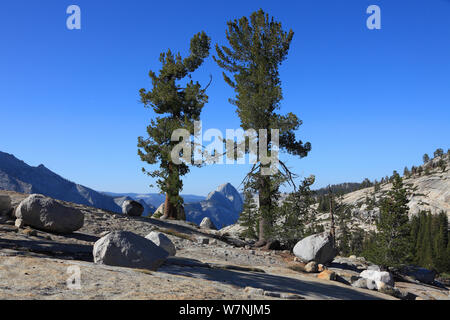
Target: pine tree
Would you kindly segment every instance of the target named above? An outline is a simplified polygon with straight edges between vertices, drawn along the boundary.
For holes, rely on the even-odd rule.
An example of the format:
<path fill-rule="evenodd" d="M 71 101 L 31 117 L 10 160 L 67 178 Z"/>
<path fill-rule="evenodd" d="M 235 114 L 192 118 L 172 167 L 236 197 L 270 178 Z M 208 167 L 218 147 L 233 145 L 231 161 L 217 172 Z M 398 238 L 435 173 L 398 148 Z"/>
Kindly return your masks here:
<path fill-rule="evenodd" d="M 381 186 L 382 182 L 378 183 L 377 181 L 374 186 L 374 191 L 375 193 L 380 191 L 381 190 Z"/>
<path fill-rule="evenodd" d="M 329 212 L 330 208 L 329 203 L 330 205 L 329 197 L 328 195 L 324 195 L 319 197 L 318 211 L 323 213 L 328 212 Z"/>
<path fill-rule="evenodd" d="M 413 262 L 417 264 L 417 253 L 419 245 L 420 224 L 420 215 L 415 215 L 417 216 L 413 216 L 410 222 L 411 238 L 411 251 L 413 258 Z"/>
<path fill-rule="evenodd" d="M 189 167 L 186 163 L 176 164 L 171 160 L 171 152 L 178 141 L 171 141 L 173 131 L 177 129 L 185 129 L 194 134 L 194 121 L 199 120 L 200 114 L 208 98 L 198 82 L 194 83 L 192 80 L 183 87 L 176 83 L 183 80 L 201 66 L 205 58 L 209 55 L 210 39 L 203 31 L 193 37 L 190 44 L 190 55 L 183 60 L 179 53 L 175 55 L 169 50 L 160 55 L 161 69 L 158 75 L 154 71 L 149 72 L 153 87 L 151 91 L 140 89 L 141 102 L 147 107 L 151 108 L 158 115 L 147 128 L 148 138 L 138 137 L 138 153 L 142 161 L 152 164 L 159 163 L 159 169 L 148 172 L 143 167 L 143 171 L 153 178 L 158 178 L 157 184 L 162 193 L 166 193 L 166 200 L 164 206 L 164 218 L 173 219 L 182 219 L 182 205 L 183 201 L 179 194 L 183 186 L 181 177 L 189 172 Z"/>
<path fill-rule="evenodd" d="M 374 262 L 384 266 L 398 266 L 407 262 L 410 258 L 411 249 L 410 244 L 410 228 L 408 214 L 408 205 L 407 192 L 403 185 L 402 179 L 396 172 L 393 177 L 393 185 L 387 196 L 381 200 L 379 221 L 377 223 L 377 228 L 378 232 L 375 241 L 378 248 L 374 257 Z"/>
<path fill-rule="evenodd" d="M 244 237 L 257 239 L 257 236 L 258 207 L 254 198 L 254 188 L 248 183 L 244 187 L 244 199 L 243 210 L 239 218 L 239 222 L 245 229 L 242 235 Z"/>
<path fill-rule="evenodd" d="M 408 178 L 410 176 L 410 172 L 407 166 L 405 166 L 403 173 L 404 178 Z"/>
<path fill-rule="evenodd" d="M 434 236 L 433 242 L 434 246 L 433 265 L 438 272 L 442 272 L 447 271 L 449 266 L 448 258 L 446 250 L 448 243 L 448 219 L 447 214 L 442 210 L 435 218 L 434 216 L 435 223 L 435 227 L 433 232 Z"/>
<path fill-rule="evenodd" d="M 442 148 L 439 148 L 435 150 L 434 155 L 435 158 L 441 157 L 444 153 L 444 152 Z"/>
<path fill-rule="evenodd" d="M 350 231 L 348 228 L 348 222 L 351 216 L 351 212 L 350 208 L 341 201 L 338 202 L 334 209 L 337 217 L 339 230 L 339 235 L 337 239 L 338 245 L 337 247 L 341 255 L 346 256 L 350 255 L 351 249 L 351 236 Z"/>
<path fill-rule="evenodd" d="M 427 214 L 424 221 L 422 230 L 420 251 L 419 252 L 420 259 L 419 261 L 421 266 L 431 269 L 433 265 L 433 254 L 432 239 L 431 228 L 432 222 L 432 218 L 431 214 Z"/>
<path fill-rule="evenodd" d="M 417 170 L 418 175 L 419 175 L 420 177 L 423 172 L 423 167 L 421 166 L 419 166 Z"/>
<path fill-rule="evenodd" d="M 313 207 L 315 201 L 313 196 L 314 192 L 309 188 L 314 184 L 315 178 L 314 176 L 307 177 L 309 178 L 304 179 L 298 190 L 290 194 L 281 205 L 278 216 L 279 222 L 276 227 L 277 237 L 291 249 L 298 241 L 318 230 L 315 221 L 317 213 Z"/>
<path fill-rule="evenodd" d="M 296 139 L 294 131 L 303 123 L 292 112 L 284 116 L 276 113 L 282 99 L 281 81 L 279 75 L 279 67 L 286 58 L 294 34 L 292 30 L 285 32 L 282 28 L 281 23 L 277 22 L 262 10 L 260 10 L 251 14 L 250 19 L 246 17 L 228 22 L 226 37 L 230 47 L 216 45 L 217 57 L 213 57 L 220 67 L 233 75 L 234 79 L 223 73 L 224 79 L 236 92 L 236 98 L 229 101 L 238 108 L 236 109 L 241 121 L 241 126 L 244 130 L 253 129 L 257 131 L 257 140 L 258 146 L 262 138 L 260 129 L 267 129 L 266 137 L 268 142 L 272 140 L 272 129 L 279 129 L 279 149 L 300 157 L 306 157 L 312 146 Z M 277 208 L 272 202 L 272 177 L 266 173 L 270 169 L 270 164 L 262 163 L 259 155 L 257 164 L 251 170 L 257 172 L 256 179 L 258 186 L 258 193 L 260 210 L 259 225 L 259 241 L 262 245 L 266 240 L 266 234 L 271 227 L 269 220 L 273 214 L 272 208 Z M 280 161 L 281 165 L 290 181 L 293 173 Z M 272 146 L 268 144 L 266 153 L 270 156 L 273 151 Z"/>
<path fill-rule="evenodd" d="M 425 239 L 425 229 L 427 218 L 426 212 L 424 211 L 420 211 L 417 217 L 417 229 L 412 230 L 412 236 L 413 236 L 417 237 L 416 238 L 415 242 L 413 237 L 412 240 L 412 244 L 415 244 L 415 248 L 412 251 L 414 255 L 413 260 L 415 264 L 420 265 L 421 265 L 422 260 L 424 237 Z M 416 225 L 412 225 L 413 228 Z"/>
<path fill-rule="evenodd" d="M 424 154 L 423 157 L 423 163 L 425 164 L 429 162 L 430 160 L 429 155 L 428 154 Z"/>
<path fill-rule="evenodd" d="M 350 248 L 350 254 L 356 255 L 359 256 L 363 253 L 363 246 L 365 235 L 364 229 L 358 228 L 351 233 Z"/>
<path fill-rule="evenodd" d="M 379 258 L 381 254 L 381 248 L 378 246 L 377 235 L 375 232 L 371 231 L 369 232 L 368 232 L 364 238 L 362 246 L 362 256 L 363 256 L 370 261 L 374 262 L 379 261 Z"/>
<path fill-rule="evenodd" d="M 447 164 L 446 166 L 446 164 L 445 160 L 441 159 L 438 161 L 438 165 L 442 171 L 443 172 L 445 172 Z"/>

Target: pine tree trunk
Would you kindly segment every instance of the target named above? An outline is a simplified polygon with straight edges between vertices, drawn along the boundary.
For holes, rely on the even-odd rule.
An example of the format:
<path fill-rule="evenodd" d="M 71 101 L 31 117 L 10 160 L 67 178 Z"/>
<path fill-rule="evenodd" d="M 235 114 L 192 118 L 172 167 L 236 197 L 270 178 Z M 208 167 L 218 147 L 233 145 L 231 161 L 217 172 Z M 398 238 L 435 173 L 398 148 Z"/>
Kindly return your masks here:
<path fill-rule="evenodd" d="M 165 219 L 176 220 L 177 218 L 177 212 L 176 208 L 172 203 L 170 200 L 170 196 L 167 192 L 166 195 L 164 206 L 164 214 L 162 218 Z"/>
<path fill-rule="evenodd" d="M 262 217 L 260 217 L 259 224 L 259 240 L 258 242 L 262 244 L 260 245 L 264 245 L 266 242 L 265 229 L 266 231 L 266 220 Z"/>
<path fill-rule="evenodd" d="M 270 176 L 261 176 L 259 191 L 259 202 L 261 215 L 259 219 L 259 239 L 258 243 L 263 246 L 267 241 L 267 230 L 269 222 L 267 218 L 271 208 L 270 184 Z"/>
<path fill-rule="evenodd" d="M 164 207 L 164 212 L 163 219 L 177 220 L 178 216 L 176 207 L 172 202 L 171 196 L 169 192 L 166 192 L 166 195 Z M 169 175 L 171 175 L 173 171 L 172 165 L 173 164 L 169 163 L 169 171 L 170 171 Z"/>

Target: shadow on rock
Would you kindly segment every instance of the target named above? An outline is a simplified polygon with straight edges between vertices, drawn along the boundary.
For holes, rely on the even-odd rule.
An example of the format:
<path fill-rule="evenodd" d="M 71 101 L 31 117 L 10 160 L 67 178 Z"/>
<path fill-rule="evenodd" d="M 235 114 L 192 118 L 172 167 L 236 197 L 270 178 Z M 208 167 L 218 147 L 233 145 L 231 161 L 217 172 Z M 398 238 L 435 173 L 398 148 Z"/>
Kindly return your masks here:
<path fill-rule="evenodd" d="M 8 239 L 0 239 L 0 248 L 4 248 L 18 251 L 22 251 L 41 254 L 48 257 L 63 259 L 78 260 L 93 262 L 92 251 L 93 247 L 92 245 L 76 244 L 71 244 L 46 241 L 30 240 Z"/>
<path fill-rule="evenodd" d="M 317 299 L 341 299 L 366 300 L 381 299 L 369 294 L 357 291 L 353 289 L 323 283 L 315 281 L 302 280 L 290 278 L 282 276 L 263 273 L 243 272 L 229 270 L 199 267 L 194 264 L 190 267 L 172 264 L 163 266 L 157 271 L 180 276 L 190 277 L 229 284 L 243 288 L 248 287 L 260 288 L 266 291 L 283 292 L 311 296 Z"/>

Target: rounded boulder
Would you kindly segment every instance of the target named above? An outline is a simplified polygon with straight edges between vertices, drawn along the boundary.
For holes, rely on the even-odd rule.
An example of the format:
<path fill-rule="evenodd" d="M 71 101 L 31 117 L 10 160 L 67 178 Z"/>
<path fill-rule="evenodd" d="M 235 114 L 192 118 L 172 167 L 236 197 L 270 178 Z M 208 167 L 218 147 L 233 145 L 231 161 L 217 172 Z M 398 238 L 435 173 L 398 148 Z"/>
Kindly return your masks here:
<path fill-rule="evenodd" d="M 162 232 L 152 231 L 145 238 L 152 241 L 155 244 L 159 247 L 166 251 L 169 255 L 170 256 L 175 256 L 176 254 L 176 250 L 175 246 L 171 240 L 163 233 Z"/>
<path fill-rule="evenodd" d="M 65 234 L 71 233 L 83 227 L 84 221 L 84 215 L 82 211 L 65 205 L 51 198 L 37 194 L 33 194 L 21 201 L 15 211 L 15 217 L 22 220 L 24 225 L 27 225 L 34 228 L 49 232 Z"/>
<path fill-rule="evenodd" d="M 391 286 L 394 286 L 394 279 L 391 273 L 384 271 L 369 270 L 365 270 L 360 273 L 360 277 L 365 278 L 365 279 L 374 281 L 375 283 L 376 284 L 380 282 L 387 284 Z M 378 290 L 379 285 L 376 285 L 375 285 Z"/>
<path fill-rule="evenodd" d="M 93 252 L 94 262 L 98 264 L 102 264 L 114 266 L 133 268 L 147 269 L 155 271 L 164 263 L 168 256 L 168 253 L 151 241 L 143 237 L 127 231 L 114 231 L 99 239 L 94 245 Z"/>
<path fill-rule="evenodd" d="M 143 212 L 144 212 L 144 208 L 142 204 L 136 201 L 132 200 L 127 200 L 123 202 L 122 207 L 122 213 L 129 216 L 137 217 L 142 216 Z"/>
<path fill-rule="evenodd" d="M 294 255 L 298 257 L 301 260 L 305 262 L 315 261 L 319 264 L 327 264 L 331 262 L 336 257 L 337 252 L 333 245 L 332 237 L 326 233 L 322 233 L 318 234 L 312 235 L 301 240 L 294 246 L 293 251 Z"/>

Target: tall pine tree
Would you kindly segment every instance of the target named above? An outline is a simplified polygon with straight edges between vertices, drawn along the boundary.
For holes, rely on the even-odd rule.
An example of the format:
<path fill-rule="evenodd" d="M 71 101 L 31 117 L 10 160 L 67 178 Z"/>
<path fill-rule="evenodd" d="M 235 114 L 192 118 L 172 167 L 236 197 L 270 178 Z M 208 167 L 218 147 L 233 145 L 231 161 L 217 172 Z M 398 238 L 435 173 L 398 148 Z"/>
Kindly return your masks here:
<path fill-rule="evenodd" d="M 244 200 L 243 209 L 239 217 L 239 224 L 245 228 L 241 235 L 248 238 L 252 238 L 256 239 L 258 234 L 258 228 L 257 224 L 258 218 L 258 207 L 254 198 L 254 194 L 255 190 L 254 186 L 252 184 L 253 180 L 248 180 L 244 187 Z"/>
<path fill-rule="evenodd" d="M 209 55 L 210 45 L 210 38 L 202 32 L 197 34 L 191 39 L 189 56 L 183 59 L 179 53 L 175 55 L 169 50 L 160 55 L 161 69 L 158 75 L 154 71 L 149 72 L 153 87 L 149 92 L 145 89 L 140 90 L 141 103 L 150 108 L 158 115 L 155 119 L 151 119 L 151 124 L 147 127 L 148 139 L 138 137 L 138 153 L 142 161 L 152 164 L 159 163 L 159 169 L 147 172 L 143 167 L 143 171 L 153 178 L 158 178 L 157 184 L 162 193 L 166 194 L 163 217 L 169 219 L 183 219 L 182 199 L 179 194 L 183 186 L 181 177 L 189 172 L 187 163 L 175 164 L 171 157 L 171 152 L 178 141 L 171 141 L 172 133 L 177 129 L 187 129 L 193 136 L 194 130 L 194 121 L 199 120 L 201 111 L 208 99 L 204 88 L 197 82 L 189 81 L 184 87 L 177 83 L 192 75 L 190 74 L 200 67 L 204 60 Z"/>
<path fill-rule="evenodd" d="M 294 33 L 292 30 L 285 32 L 280 22 L 277 22 L 262 10 L 260 10 L 251 14 L 250 18 L 245 17 L 227 23 L 228 27 L 226 34 L 229 47 L 216 45 L 217 57 L 213 57 L 221 68 L 233 75 L 233 80 L 224 72 L 224 80 L 236 91 L 236 97 L 229 101 L 238 108 L 236 109 L 241 121 L 241 126 L 244 130 L 253 129 L 257 131 L 257 142 L 261 142 L 260 129 L 266 129 L 268 134 L 264 137 L 271 142 L 271 129 L 279 129 L 279 149 L 304 158 L 312 147 L 308 144 L 296 139 L 294 131 L 303 123 L 292 112 L 282 116 L 276 112 L 280 107 L 282 96 L 281 82 L 279 75 L 279 68 L 282 62 L 286 59 Z M 261 155 L 258 156 L 259 163 L 252 169 L 257 172 L 256 179 L 260 207 L 259 224 L 259 244 L 263 244 L 266 240 L 266 234 L 270 231 L 274 205 L 272 201 L 273 177 L 263 173 L 269 169 L 269 164 L 261 163 Z M 291 174 L 288 168 L 280 161 L 286 175 L 290 178 Z M 267 149 L 267 155 L 271 157 L 272 147 L 269 143 Z"/>
<path fill-rule="evenodd" d="M 375 242 L 370 259 L 376 263 L 388 267 L 392 267 L 399 266 L 409 261 L 411 257 L 410 228 L 408 213 L 408 206 L 407 191 L 403 185 L 402 179 L 398 173 L 394 172 L 392 179 L 393 186 L 386 197 L 381 200 L 380 211 L 380 216 L 377 225 L 378 232 L 375 237 Z"/>

